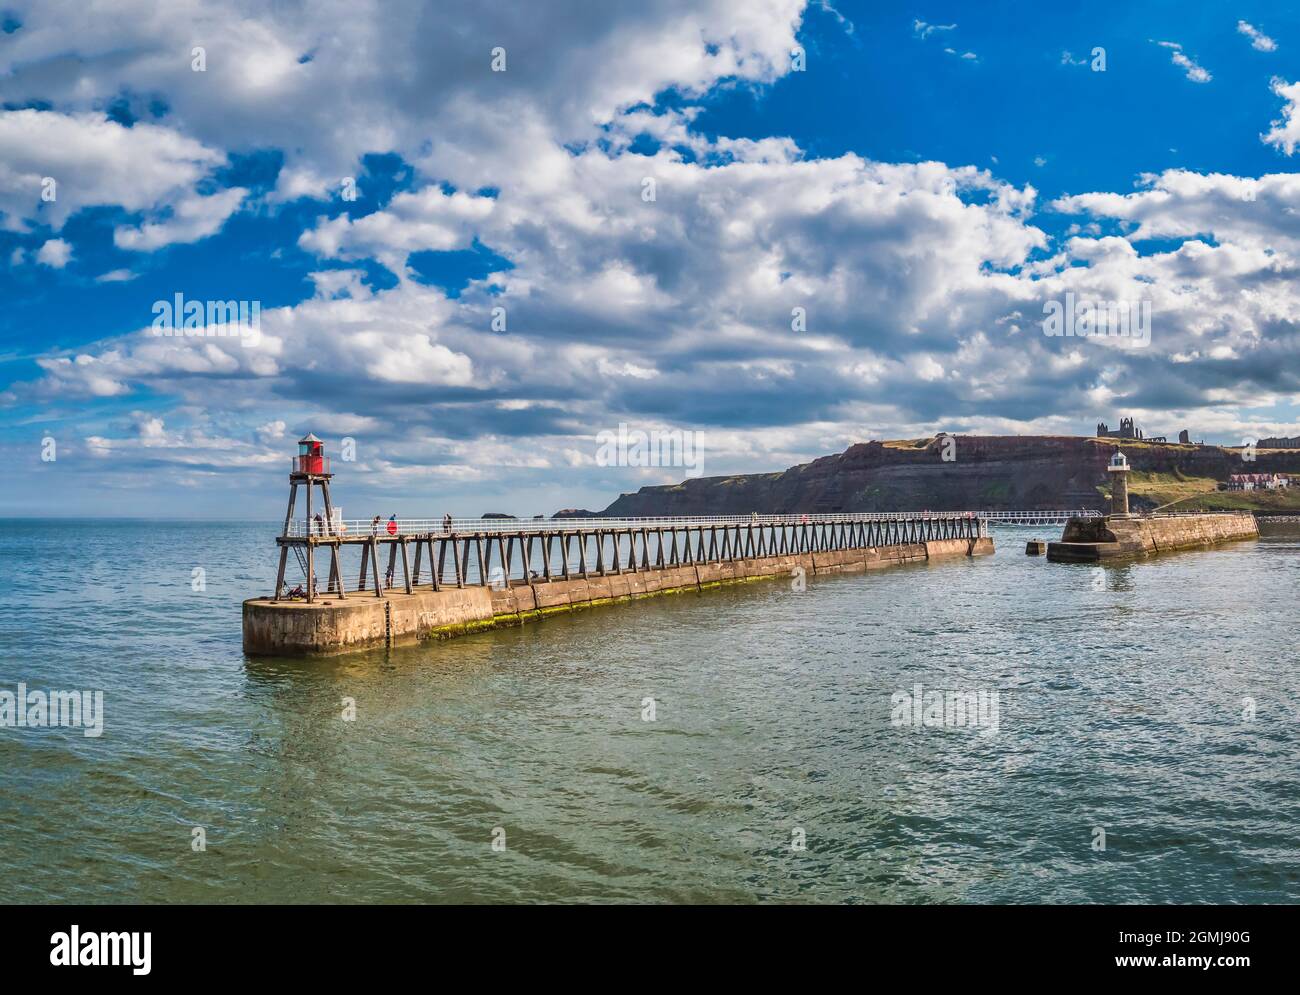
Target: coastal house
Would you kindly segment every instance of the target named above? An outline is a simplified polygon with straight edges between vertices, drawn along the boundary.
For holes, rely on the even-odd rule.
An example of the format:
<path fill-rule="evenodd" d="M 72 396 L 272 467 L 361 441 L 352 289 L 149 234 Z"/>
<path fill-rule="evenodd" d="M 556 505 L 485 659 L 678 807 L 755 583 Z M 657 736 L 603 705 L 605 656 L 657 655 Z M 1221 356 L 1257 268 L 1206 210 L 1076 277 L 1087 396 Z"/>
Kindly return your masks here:
<path fill-rule="evenodd" d="M 1247 473 L 1245 474 L 1232 474 L 1229 478 L 1227 485 L 1227 490 L 1239 490 L 1243 491 L 1280 489 L 1288 487 L 1290 483 L 1289 476 L 1273 473 Z"/>

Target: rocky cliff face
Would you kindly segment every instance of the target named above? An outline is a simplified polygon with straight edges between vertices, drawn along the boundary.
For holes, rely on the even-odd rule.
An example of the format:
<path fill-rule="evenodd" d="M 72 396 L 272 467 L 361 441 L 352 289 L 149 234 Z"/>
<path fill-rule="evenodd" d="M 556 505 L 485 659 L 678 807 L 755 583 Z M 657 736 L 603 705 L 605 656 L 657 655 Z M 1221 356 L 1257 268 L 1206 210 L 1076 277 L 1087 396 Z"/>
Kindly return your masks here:
<path fill-rule="evenodd" d="M 814 513 L 919 510 L 1025 510 L 1091 508 L 1106 511 L 1106 502 L 1097 488 L 1106 483 L 1106 465 L 1116 442 L 1075 437 L 993 437 L 959 436 L 904 442 L 854 444 L 841 454 L 828 456 L 776 473 L 687 479 L 676 485 L 650 486 L 621 496 L 600 514 L 618 516 Z M 1300 451 L 1258 454 L 1256 462 L 1243 465 L 1239 452 L 1218 447 L 1127 443 L 1120 445 L 1135 470 L 1227 479 L 1228 474 L 1242 472 L 1300 472 Z M 955 458 L 945 462 L 945 448 Z M 569 511 L 565 517 L 590 513 Z"/>

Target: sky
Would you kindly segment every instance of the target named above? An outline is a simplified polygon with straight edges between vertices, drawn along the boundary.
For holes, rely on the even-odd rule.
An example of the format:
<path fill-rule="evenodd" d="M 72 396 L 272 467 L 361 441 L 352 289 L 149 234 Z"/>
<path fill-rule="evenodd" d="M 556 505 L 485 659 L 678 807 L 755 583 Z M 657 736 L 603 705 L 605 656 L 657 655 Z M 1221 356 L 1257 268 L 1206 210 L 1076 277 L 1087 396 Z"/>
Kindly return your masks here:
<path fill-rule="evenodd" d="M 1278 3 L 852 3 L 845 0 L 639 0 L 635 5 L 516 0 L 428 3 L 409 0 L 0 1 L 0 515 L 269 518 L 282 514 L 296 439 L 314 431 L 334 460 L 334 497 L 347 518 L 601 509 L 621 493 L 690 476 L 773 471 L 865 441 L 954 433 L 1083 435 L 1132 415 L 1148 434 L 1224 443 L 1300 432 L 1300 175 L 1300 8 Z M 623 426 L 624 438 L 685 439 L 689 458 L 647 459 L 609 444 Z M 249 323 L 222 327 L 210 303 L 242 303 Z M 1078 320 L 1065 335 L 1045 317 L 1067 311 Z M 187 301 L 204 316 L 184 329 Z"/>

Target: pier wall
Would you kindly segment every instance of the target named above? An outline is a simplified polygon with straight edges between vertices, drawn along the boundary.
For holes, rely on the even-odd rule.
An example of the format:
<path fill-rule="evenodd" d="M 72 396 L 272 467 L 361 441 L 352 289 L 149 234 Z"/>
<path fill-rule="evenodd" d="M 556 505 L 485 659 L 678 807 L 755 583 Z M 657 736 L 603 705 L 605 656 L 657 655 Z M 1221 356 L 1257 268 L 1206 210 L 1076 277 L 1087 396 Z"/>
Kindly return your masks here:
<path fill-rule="evenodd" d="M 410 595 L 389 589 L 382 598 L 360 593 L 343 600 L 323 598 L 313 603 L 251 599 L 243 605 L 243 643 L 246 654 L 286 656 L 328 655 L 455 636 L 499 626 L 520 624 L 556 612 L 671 593 L 698 591 L 722 585 L 775 578 L 788 579 L 801 567 L 808 576 L 857 572 L 904 564 L 993 553 L 991 537 L 945 539 L 897 545 L 795 553 L 575 577 L 565 580 L 513 581 L 501 590 L 485 586 L 415 588 Z"/>
<path fill-rule="evenodd" d="M 1109 517 L 1101 519 L 1072 519 L 1066 524 L 1061 541 L 1048 544 L 1048 559 L 1060 562 L 1090 562 L 1109 558 L 1143 556 L 1175 550 L 1207 547 L 1223 542 L 1258 537 L 1258 527 L 1254 515 L 1246 511 L 1181 515 L 1165 517 L 1121 519 Z"/>

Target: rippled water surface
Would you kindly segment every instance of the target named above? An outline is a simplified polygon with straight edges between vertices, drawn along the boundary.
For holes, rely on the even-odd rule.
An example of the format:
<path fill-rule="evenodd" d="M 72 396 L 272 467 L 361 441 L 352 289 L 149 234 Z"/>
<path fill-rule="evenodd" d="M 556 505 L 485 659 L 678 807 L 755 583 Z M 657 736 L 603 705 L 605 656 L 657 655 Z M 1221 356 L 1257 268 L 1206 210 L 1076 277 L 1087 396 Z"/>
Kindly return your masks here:
<path fill-rule="evenodd" d="M 809 581 L 806 593 L 773 581 L 592 610 L 439 644 L 318 662 L 244 658 L 240 644 L 240 600 L 272 586 L 275 525 L 264 524 L 0 522 L 0 688 L 103 689 L 107 722 L 100 739 L 69 729 L 0 728 L 0 864 L 6 901 L 309 902 L 327 901 L 1292 902 L 1300 900 L 1300 690 L 1296 648 L 1300 531 L 1275 526 L 1261 540 L 1107 568 L 1053 564 L 1023 555 L 1026 537 L 1055 537 L 1056 529 L 996 529 L 996 556 Z M 890 697 L 918 685 L 998 693 L 998 732 L 892 725 Z M 207 851 L 191 850 L 192 827 L 205 828 Z M 343 698 L 356 699 L 356 721 L 342 721 Z M 203 568 L 207 590 L 192 591 L 193 568 Z"/>

